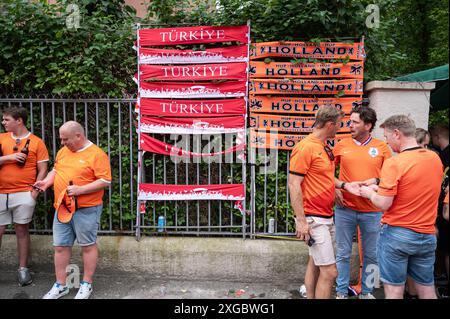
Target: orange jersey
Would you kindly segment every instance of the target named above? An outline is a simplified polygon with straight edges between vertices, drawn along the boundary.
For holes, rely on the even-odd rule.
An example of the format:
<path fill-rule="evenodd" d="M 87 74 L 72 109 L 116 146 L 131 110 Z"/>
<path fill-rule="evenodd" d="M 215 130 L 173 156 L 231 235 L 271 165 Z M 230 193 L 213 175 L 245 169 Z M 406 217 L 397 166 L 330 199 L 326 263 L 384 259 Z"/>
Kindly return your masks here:
<path fill-rule="evenodd" d="M 434 234 L 438 203 L 443 167 L 439 157 L 436 153 L 422 148 L 410 148 L 387 160 L 383 166 L 381 174 L 381 180 L 377 194 L 384 196 L 394 196 L 393 202 L 391 206 L 383 215 L 381 222 L 393 226 L 408 228 L 419 233 Z"/>
<path fill-rule="evenodd" d="M 334 215 L 332 209 L 334 201 L 335 183 L 334 178 L 335 164 L 328 156 L 324 148 L 326 144 L 310 134 L 296 145 L 293 150 L 290 159 L 290 174 L 305 176 L 301 185 L 305 215 L 309 216 L 330 217 Z"/>
<path fill-rule="evenodd" d="M 65 191 L 71 180 L 74 185 L 82 186 L 93 182 L 100 179 L 106 182 L 111 182 L 111 171 L 109 159 L 105 152 L 91 142 L 88 146 L 76 152 L 70 151 L 67 147 L 63 147 L 58 153 L 56 159 L 54 169 L 56 173 L 54 182 L 55 200 L 54 204 L 56 209 L 56 202 L 62 192 Z M 90 207 L 102 204 L 104 189 L 95 192 L 78 196 L 77 201 L 78 207 Z"/>
<path fill-rule="evenodd" d="M 380 140 L 371 137 L 368 141 L 358 145 L 358 143 L 350 137 L 342 140 L 332 149 L 336 159 L 336 164 L 340 164 L 340 168 L 339 179 L 345 182 L 362 181 L 372 178 L 380 178 L 381 169 L 385 160 L 391 157 L 391 152 L 387 144 Z M 361 212 L 377 212 L 381 210 L 373 205 L 369 199 L 354 195 L 348 192 L 343 190 L 344 206 L 353 210 Z"/>
<path fill-rule="evenodd" d="M 5 163 L 0 168 L 0 193 L 6 194 L 11 193 L 30 191 L 32 190 L 31 185 L 36 182 L 37 172 L 37 163 L 49 161 L 49 155 L 46 147 L 43 141 L 38 137 L 31 133 L 20 139 L 20 143 L 16 144 L 16 138 L 11 134 L 13 133 L 0 133 L 0 142 L 2 150 L 4 156 L 19 152 L 25 145 L 27 140 L 30 139 L 29 152 L 24 167 L 20 167 L 16 162 Z M 17 147 L 17 151 L 14 151 L 14 147 Z"/>

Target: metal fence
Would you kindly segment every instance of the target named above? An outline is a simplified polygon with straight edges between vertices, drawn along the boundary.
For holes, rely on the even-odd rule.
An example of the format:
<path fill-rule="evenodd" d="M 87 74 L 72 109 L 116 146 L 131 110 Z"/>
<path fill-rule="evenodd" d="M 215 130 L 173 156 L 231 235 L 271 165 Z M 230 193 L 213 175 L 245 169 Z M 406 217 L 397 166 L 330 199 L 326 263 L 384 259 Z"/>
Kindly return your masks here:
<path fill-rule="evenodd" d="M 47 146 L 50 156 L 49 169 L 52 169 L 56 153 L 61 147 L 58 130 L 63 123 L 69 120 L 75 120 L 84 126 L 88 139 L 102 148 L 108 155 L 111 163 L 113 179 L 109 189 L 105 191 L 104 205 L 100 228 L 100 234 L 136 234 L 136 205 L 137 145 L 136 122 L 134 110 L 136 99 L 132 98 L 115 99 L 105 98 L 78 99 L 50 97 L 45 96 L 36 98 L 22 97 L 0 97 L 0 111 L 7 107 L 16 106 L 25 107 L 29 112 L 29 128 L 31 132 L 42 138 Z M 146 203 L 146 213 L 139 216 L 142 234 L 158 234 L 158 216 L 164 216 L 166 223 L 163 234 L 197 235 L 249 235 L 250 223 L 246 220 L 251 218 L 233 207 L 234 203 L 226 201 L 157 201 Z M 243 182 L 242 163 L 236 158 L 232 160 L 209 162 L 204 160 L 179 163 L 171 161 L 165 156 L 146 152 L 143 159 L 146 174 L 143 178 L 144 182 L 167 184 L 219 184 Z M 51 233 L 52 222 L 54 214 L 53 204 L 53 191 L 47 191 L 38 199 L 33 220 L 30 226 L 30 233 Z M 190 140 L 184 139 L 195 151 L 203 149 L 209 153 L 212 136 L 193 136 Z M 171 139 L 179 139 L 169 135 L 152 135 L 169 144 Z M 224 134 L 220 137 L 222 146 L 233 142 L 233 138 Z M 250 184 L 246 189 L 250 192 Z"/>
<path fill-rule="evenodd" d="M 290 203 L 289 186 L 288 188 L 289 176 L 289 169 L 290 151 L 274 149 L 261 149 L 249 148 L 250 155 L 249 160 L 250 165 L 251 183 L 250 197 L 252 214 L 251 227 L 252 237 L 263 235 L 279 236 L 294 235 L 295 231 L 295 225 L 293 221 L 293 212 Z"/>
<path fill-rule="evenodd" d="M 140 216 L 139 227 L 144 233 L 148 230 L 153 231 L 163 230 L 158 225 L 158 217 L 164 217 L 165 224 L 163 228 L 165 233 L 172 234 L 213 235 L 238 235 L 245 236 L 247 229 L 246 220 L 238 209 L 234 209 L 234 201 L 206 200 L 192 200 L 188 201 L 146 201 L 146 213 Z M 147 152 L 143 156 L 144 169 L 142 171 L 142 179 L 143 183 L 182 185 L 198 185 L 242 183 L 242 163 L 235 154 L 227 154 L 226 156 L 183 158 L 161 155 Z M 214 144 L 216 150 L 230 147 L 234 141 L 233 134 L 196 135 L 174 134 L 152 134 L 151 136 L 169 144 L 176 144 L 187 150 L 191 149 L 196 153 L 212 153 Z"/>
<path fill-rule="evenodd" d="M 83 125 L 88 139 L 99 146 L 108 154 L 112 168 L 113 180 L 110 186 L 105 192 L 104 205 L 100 229 L 100 233 L 107 234 L 133 234 L 135 218 L 136 197 L 135 170 L 136 148 L 137 142 L 133 111 L 136 99 L 120 99 L 104 98 L 82 99 L 70 99 L 47 97 L 32 98 L 22 97 L 1 97 L 0 102 L 0 111 L 7 107 L 16 106 L 22 106 L 29 111 L 29 128 L 31 132 L 42 138 L 48 149 L 50 157 L 49 169 L 52 169 L 56 154 L 61 146 L 57 129 L 65 122 L 72 119 Z M 53 191 L 47 191 L 38 199 L 33 220 L 30 226 L 31 233 L 50 233 L 51 229 L 54 210 L 52 206 L 53 200 Z"/>

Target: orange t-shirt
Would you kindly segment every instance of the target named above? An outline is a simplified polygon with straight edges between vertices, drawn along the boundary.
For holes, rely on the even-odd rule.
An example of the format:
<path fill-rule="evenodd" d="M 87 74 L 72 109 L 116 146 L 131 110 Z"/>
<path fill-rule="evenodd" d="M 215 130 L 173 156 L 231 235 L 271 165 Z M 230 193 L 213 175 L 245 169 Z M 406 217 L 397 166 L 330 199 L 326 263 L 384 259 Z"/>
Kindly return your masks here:
<path fill-rule="evenodd" d="M 293 150 L 290 159 L 290 174 L 305 176 L 301 186 L 303 198 L 304 210 L 306 216 L 331 217 L 334 215 L 332 209 L 334 201 L 335 183 L 334 178 L 335 164 L 328 156 L 324 149 L 325 143 L 310 134 L 296 145 Z"/>
<path fill-rule="evenodd" d="M 55 163 L 54 169 L 56 173 L 54 182 L 55 200 L 54 204 L 56 209 L 56 201 L 59 197 L 61 192 L 65 191 L 71 180 L 73 184 L 81 186 L 88 184 L 100 179 L 106 182 L 111 182 L 111 172 L 110 163 L 108 157 L 104 151 L 94 144 L 90 143 L 88 146 L 76 152 L 72 152 L 65 146 L 58 152 Z M 90 207 L 102 204 L 104 189 L 91 193 L 78 196 L 77 201 L 78 207 Z"/>
<path fill-rule="evenodd" d="M 443 168 L 440 158 L 436 153 L 419 147 L 405 150 L 396 156 L 387 160 L 383 166 L 381 174 L 381 180 L 378 191 L 378 195 L 389 196 L 394 196 L 393 202 L 391 206 L 384 214 L 380 222 L 394 226 L 407 228 L 420 233 L 435 234 L 435 225 Z"/>
<path fill-rule="evenodd" d="M 339 179 L 345 182 L 362 181 L 372 178 L 379 178 L 384 161 L 392 156 L 388 145 L 382 141 L 371 137 L 368 141 L 358 145 L 357 142 L 350 137 L 342 140 L 332 149 L 336 159 L 336 164 L 340 164 L 340 168 Z M 343 190 L 344 206 L 353 210 L 360 212 L 378 212 L 381 210 L 373 205 L 369 199 L 354 195 L 348 192 Z"/>
<path fill-rule="evenodd" d="M 27 139 L 30 139 L 29 149 L 29 153 L 26 161 L 24 167 L 20 167 L 16 162 L 5 163 L 0 168 L 0 193 L 6 194 L 20 192 L 31 191 L 32 189 L 31 185 L 36 182 L 37 172 L 37 163 L 49 161 L 49 155 L 46 147 L 43 141 L 38 137 L 31 133 L 28 134 L 28 135 L 20 139 L 20 143 L 17 145 L 18 153 L 25 146 Z M 0 133 L 0 142 L 3 154 L 3 156 L 15 153 L 13 149 L 16 145 L 16 139 L 12 133 Z"/>

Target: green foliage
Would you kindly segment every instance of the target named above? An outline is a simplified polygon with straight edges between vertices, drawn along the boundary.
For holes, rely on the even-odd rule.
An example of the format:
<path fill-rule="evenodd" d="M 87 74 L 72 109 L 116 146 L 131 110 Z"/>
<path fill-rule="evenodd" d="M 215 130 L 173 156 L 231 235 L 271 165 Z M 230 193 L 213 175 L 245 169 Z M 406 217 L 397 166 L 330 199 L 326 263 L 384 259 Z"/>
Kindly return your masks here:
<path fill-rule="evenodd" d="M 153 0 L 148 7 L 148 16 L 144 22 L 150 22 L 157 26 L 186 24 L 199 25 L 239 25 L 251 20 L 251 37 L 254 42 L 303 40 L 315 43 L 323 41 L 355 42 L 365 37 L 367 59 L 365 63 L 365 80 L 382 80 L 448 63 L 448 0 L 381 0 L 376 3 L 380 9 L 380 23 L 378 28 L 368 28 L 365 23 L 369 15 L 364 9 L 374 1 L 337 0 L 332 2 L 324 0 L 233 0 L 221 1 L 217 7 L 215 0 Z M 136 56 L 132 48 L 135 35 L 133 24 L 139 21 L 131 7 L 125 5 L 123 0 L 102 1 L 88 0 L 60 0 L 48 5 L 46 1 L 4 0 L 0 5 L 0 93 L 42 93 L 67 94 L 81 93 L 108 94 L 112 96 L 121 96 L 135 92 L 135 85 L 131 79 L 136 70 Z M 68 4 L 78 4 L 80 13 L 80 28 L 68 28 L 66 24 L 74 12 L 69 9 Z"/>
<path fill-rule="evenodd" d="M 59 1 L 54 5 L 36 1 L 18 0 L 7 0 L 0 3 L 0 32 L 2 36 L 0 40 L 0 73 L 5 74 L 0 79 L 0 91 L 7 93 L 45 93 L 64 94 L 85 93 L 108 94 L 112 96 L 122 96 L 133 91 L 134 87 L 131 78 L 136 69 L 136 56 L 132 48 L 134 34 L 132 26 L 133 20 L 127 12 L 131 10 L 123 5 L 123 0 L 105 1 L 84 0 L 80 1 Z M 78 4 L 80 13 L 79 28 L 68 28 L 66 23 L 73 15 L 74 11 L 66 10 L 68 4 Z"/>
<path fill-rule="evenodd" d="M 444 109 L 446 110 L 439 110 L 434 112 L 430 112 L 429 117 L 429 121 L 428 125 L 430 128 L 434 126 L 439 123 L 447 123 L 448 125 L 449 120 L 448 113 L 448 109 Z"/>
<path fill-rule="evenodd" d="M 365 11 L 367 5 L 374 3 L 370 0 L 359 1 L 345 0 L 330 1 L 322 0 L 233 0 L 221 1 L 218 7 L 214 6 L 215 1 L 197 0 L 163 1 L 159 0 L 151 3 L 149 7 L 149 15 L 158 22 L 173 24 L 178 23 L 212 25 L 241 25 L 251 21 L 251 36 L 253 42 L 276 41 L 309 41 L 315 43 L 326 41 L 358 42 L 364 35 L 367 58 L 365 65 L 365 81 L 382 80 L 448 63 L 448 0 L 381 0 L 376 2 L 380 10 L 380 23 L 378 28 L 368 28 L 365 23 L 370 13 Z M 347 63 L 348 59 L 341 62 Z"/>

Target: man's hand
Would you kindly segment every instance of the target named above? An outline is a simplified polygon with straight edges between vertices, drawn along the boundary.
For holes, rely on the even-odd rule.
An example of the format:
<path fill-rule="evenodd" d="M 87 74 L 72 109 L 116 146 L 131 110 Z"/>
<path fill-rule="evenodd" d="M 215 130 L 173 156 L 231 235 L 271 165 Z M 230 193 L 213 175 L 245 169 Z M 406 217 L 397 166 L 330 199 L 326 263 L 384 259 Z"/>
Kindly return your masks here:
<path fill-rule="evenodd" d="M 296 234 L 297 238 L 302 239 L 300 240 L 308 241 L 310 237 L 309 230 L 309 226 L 305 218 L 303 219 L 295 219 L 296 229 Z"/>
<path fill-rule="evenodd" d="M 39 180 L 41 181 L 37 181 L 32 185 L 31 186 L 33 187 L 34 191 L 40 192 L 44 192 L 52 185 L 48 185 L 44 180 Z"/>
<path fill-rule="evenodd" d="M 69 185 L 67 188 L 67 194 L 72 197 L 73 196 L 78 196 L 83 194 L 83 188 L 82 186 L 74 185 Z"/>
<path fill-rule="evenodd" d="M 32 197 L 36 202 L 38 195 L 39 197 L 40 191 L 38 191 L 35 189 L 34 188 L 32 192 L 31 190 L 31 195 Z"/>
<path fill-rule="evenodd" d="M 360 186 L 359 182 L 350 182 L 345 184 L 345 190 L 352 194 L 357 196 L 361 196 L 360 194 L 360 190 L 361 186 Z"/>
<path fill-rule="evenodd" d="M 376 185 L 377 181 L 376 178 L 369 178 L 369 179 L 359 182 L 361 186 L 365 186 Z"/>
<path fill-rule="evenodd" d="M 26 161 L 27 155 L 23 153 L 19 152 L 17 153 L 15 153 L 5 156 L 5 162 L 11 162 L 22 163 Z"/>
<path fill-rule="evenodd" d="M 371 185 L 369 186 L 361 186 L 360 189 L 360 196 L 370 199 L 373 193 L 377 192 L 376 191 L 375 187 L 378 188 L 377 185 Z"/>
<path fill-rule="evenodd" d="M 447 221 L 449 221 L 449 204 L 444 203 L 443 208 L 443 218 Z"/>
<path fill-rule="evenodd" d="M 335 190 L 335 205 L 340 206 L 338 207 L 342 207 L 344 206 L 343 201 L 343 195 L 341 191 L 342 190 L 336 189 Z"/>

